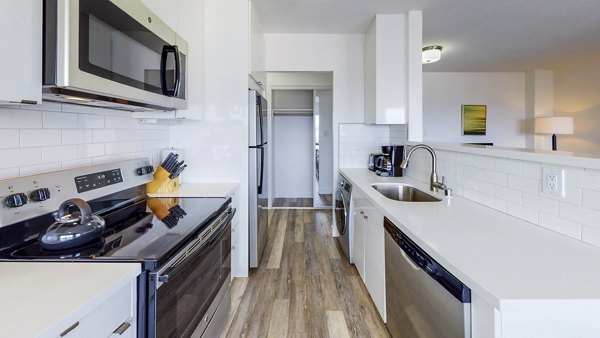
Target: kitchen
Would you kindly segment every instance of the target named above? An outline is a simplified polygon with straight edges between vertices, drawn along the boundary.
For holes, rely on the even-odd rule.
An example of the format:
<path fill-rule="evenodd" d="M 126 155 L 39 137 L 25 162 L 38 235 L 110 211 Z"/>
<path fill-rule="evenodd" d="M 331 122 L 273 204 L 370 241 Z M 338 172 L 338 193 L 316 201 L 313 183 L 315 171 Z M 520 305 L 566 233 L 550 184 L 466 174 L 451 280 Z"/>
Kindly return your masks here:
<path fill-rule="evenodd" d="M 411 119 L 406 130 L 400 126 L 364 125 L 363 60 L 364 30 L 377 12 L 373 11 L 362 32 L 299 30 L 259 31 L 271 21 L 259 4 L 235 1 L 204 2 L 188 1 L 167 2 L 158 0 L 143 2 L 188 42 L 188 109 L 175 112 L 187 120 L 162 119 L 167 113 L 144 113 L 133 118 L 122 111 L 81 108 L 84 106 L 51 103 L 2 109 L 0 116 L 3 140 L 2 158 L 7 158 L 0 170 L 3 179 L 143 157 L 148 158 L 156 168 L 160 162 L 160 150 L 171 147 L 183 150 L 188 169 L 182 175 L 182 192 L 186 183 L 205 183 L 218 190 L 219 183 L 239 183 L 236 217 L 242 220 L 248 219 L 248 136 L 248 90 L 250 83 L 247 74 L 251 73 L 261 82 L 261 72 L 282 71 L 333 71 L 333 123 L 341 127 L 333 129 L 334 173 L 340 168 L 366 168 L 367 156 L 385 143 L 370 144 L 367 139 L 360 147 L 348 148 L 342 138 L 359 136 L 372 127 L 398 140 L 407 134 L 411 141 L 443 141 L 433 136 L 438 117 L 428 115 L 427 103 L 443 94 L 426 90 L 440 81 L 423 66 L 423 121 L 423 139 L 412 138 L 411 134 L 420 130 L 418 117 Z M 594 160 L 540 154 L 532 158 L 524 154 L 488 149 L 465 150 L 449 145 L 437 145 L 439 174 L 447 177 L 447 185 L 454 190 L 456 201 L 463 197 L 552 229 L 593 244 L 595 236 L 593 199 L 589 206 L 585 200 L 595 192 Z M 536 173 L 539 168 L 529 162 L 543 162 L 567 167 L 566 188 L 569 203 L 554 198 L 555 204 L 539 197 L 537 192 L 513 189 L 541 182 L 541 168 L 537 178 L 528 177 L 524 173 Z M 547 81 L 549 74 L 543 70 L 515 76 L 518 85 L 535 93 L 536 104 L 527 107 L 527 116 L 544 116 L 544 104 L 567 111 L 566 100 L 558 101 L 563 94 L 548 92 Z M 413 158 L 407 172 L 422 182 L 429 183 L 430 161 L 424 152 L 421 159 Z M 19 45 L 28 40 L 37 53 L 25 53 L 24 58 L 40 55 L 40 33 L 31 32 L 32 39 L 3 33 L 3 39 L 14 38 Z M 477 98 L 461 97 L 452 109 L 454 120 L 445 123 L 457 123 L 460 135 L 460 104 L 486 104 Z M 570 79 L 567 69 L 554 72 L 555 87 L 568 87 L 578 83 Z M 559 149 L 579 151 L 563 147 L 590 142 L 559 136 Z M 33 65 L 17 77 L 3 74 L 3 78 L 18 79 L 24 74 L 39 76 L 41 68 Z M 406 6 L 397 12 L 404 13 L 411 9 L 423 9 L 424 38 L 429 21 L 426 8 Z M 553 208 L 558 205 L 564 218 L 535 210 L 549 205 Z M 594 13 L 595 8 L 582 5 L 575 17 L 583 19 Z M 492 175 L 500 184 L 491 186 L 481 179 L 489 176 L 488 171 L 507 175 L 505 184 L 502 175 Z M 548 146 L 549 136 L 532 134 L 525 138 Z M 249 275 L 248 263 L 234 268 L 238 277 Z M 459 164 L 471 166 L 475 169 L 461 169 L 464 175 L 450 172 Z M 489 102 L 489 132 L 498 127 L 491 124 L 495 116 Z M 517 170 L 534 181 L 511 177 Z M 239 238 L 248 238 L 247 228 L 240 226 Z M 238 252 L 248 252 L 248 244 L 241 240 Z M 490 324 L 499 325 L 492 306 Z M 581 44 L 584 53 L 592 54 L 588 48 L 596 43 Z M 517 105 L 529 105 L 523 93 Z M 3 26 L 2 31 L 28 32 Z M 461 91 L 449 78 L 448 87 Z M 11 17 L 23 17 L 23 12 L 16 11 Z M 538 11 L 543 12 L 545 4 L 537 3 Z M 486 167 L 486 163 L 494 163 L 496 170 Z M 28 8 L 24 13 L 35 13 L 35 8 Z M 589 69 L 583 65 L 580 72 L 585 74 Z M 462 73 L 450 76 L 479 75 Z M 421 190 L 428 190 L 427 185 L 420 185 Z M 498 84 L 494 78 L 487 78 L 490 82 Z M 497 21 L 509 20 L 498 16 Z M 581 87 L 594 88 L 583 83 Z M 511 336 L 503 330 L 502 336 Z M 592 281 L 592 276 L 582 279 Z M 12 90 L 3 88 L 6 94 Z M 499 157 L 511 157 L 505 161 Z M 215 194 L 231 194 L 227 191 Z"/>

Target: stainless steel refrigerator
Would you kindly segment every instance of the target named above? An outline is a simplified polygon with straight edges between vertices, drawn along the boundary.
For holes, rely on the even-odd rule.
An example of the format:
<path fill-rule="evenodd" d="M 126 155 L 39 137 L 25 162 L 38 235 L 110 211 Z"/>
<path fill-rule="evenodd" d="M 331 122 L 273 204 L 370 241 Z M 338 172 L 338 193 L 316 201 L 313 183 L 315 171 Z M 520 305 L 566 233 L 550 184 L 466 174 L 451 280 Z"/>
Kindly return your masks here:
<path fill-rule="evenodd" d="M 258 267 L 265 247 L 268 233 L 268 179 L 267 181 L 268 118 L 267 101 L 260 93 L 254 90 L 249 90 L 249 191 L 249 255 L 250 259 L 249 263 L 250 267 Z"/>

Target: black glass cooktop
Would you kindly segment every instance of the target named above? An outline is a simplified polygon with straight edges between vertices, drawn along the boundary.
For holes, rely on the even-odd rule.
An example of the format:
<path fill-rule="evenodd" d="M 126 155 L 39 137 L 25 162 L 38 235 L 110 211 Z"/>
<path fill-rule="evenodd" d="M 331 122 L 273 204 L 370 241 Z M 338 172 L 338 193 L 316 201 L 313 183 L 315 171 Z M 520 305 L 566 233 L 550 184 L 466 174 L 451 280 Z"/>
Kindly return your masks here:
<path fill-rule="evenodd" d="M 21 235 L 21 245 L 17 247 L 0 244 L 0 248 L 4 253 L 0 257 L 4 259 L 82 259 L 153 261 L 159 266 L 188 241 L 201 231 L 216 217 L 228 208 L 231 199 L 225 198 L 139 198 L 138 200 L 124 203 L 127 199 L 91 201 L 92 210 L 106 220 L 106 229 L 101 238 L 93 242 L 77 247 L 60 251 L 51 251 L 41 248 L 37 241 L 37 236 L 29 233 L 44 231 L 52 222 L 52 217 L 47 215 L 6 227 L 1 231 L 12 230 L 12 237 Z M 112 210 L 101 212 L 111 205 Z"/>

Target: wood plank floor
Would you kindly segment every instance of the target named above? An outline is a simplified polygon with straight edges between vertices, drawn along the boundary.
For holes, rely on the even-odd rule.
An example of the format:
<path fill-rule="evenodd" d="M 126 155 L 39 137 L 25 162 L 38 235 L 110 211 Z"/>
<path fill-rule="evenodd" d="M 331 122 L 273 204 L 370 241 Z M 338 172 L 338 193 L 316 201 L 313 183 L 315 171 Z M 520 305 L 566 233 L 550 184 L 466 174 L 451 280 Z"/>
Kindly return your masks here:
<path fill-rule="evenodd" d="M 315 210 L 282 209 L 270 211 L 269 236 L 259 269 L 251 270 L 250 278 L 235 278 L 232 288 L 232 308 L 228 326 L 223 334 L 224 337 L 390 337 L 356 269 L 346 259 L 331 234 L 331 211 Z"/>
<path fill-rule="evenodd" d="M 273 199 L 273 207 L 278 208 L 297 208 L 320 207 L 325 207 L 332 206 L 332 198 L 333 198 L 331 194 L 319 194 L 317 199 L 309 198 L 277 198 Z"/>

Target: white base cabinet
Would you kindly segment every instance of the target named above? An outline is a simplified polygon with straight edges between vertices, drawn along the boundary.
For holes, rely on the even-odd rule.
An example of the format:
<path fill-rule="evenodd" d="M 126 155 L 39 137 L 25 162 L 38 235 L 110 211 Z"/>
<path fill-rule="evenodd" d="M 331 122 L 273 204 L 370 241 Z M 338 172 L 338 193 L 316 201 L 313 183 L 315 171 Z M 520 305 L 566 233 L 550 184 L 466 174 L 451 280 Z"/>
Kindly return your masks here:
<path fill-rule="evenodd" d="M 376 306 L 378 311 L 384 322 L 386 321 L 385 280 L 385 262 L 384 241 L 383 214 L 371 203 L 370 203 L 358 189 L 353 189 L 352 196 L 354 207 L 354 230 L 353 261 L 372 299 Z"/>
<path fill-rule="evenodd" d="M 58 329 L 58 337 L 110 337 L 131 338 L 136 337 L 137 331 L 137 314 L 136 291 L 136 279 L 132 282 L 116 292 L 89 313 L 85 313 L 77 320 L 72 323 Z M 52 334 L 47 337 L 56 337 Z"/>

